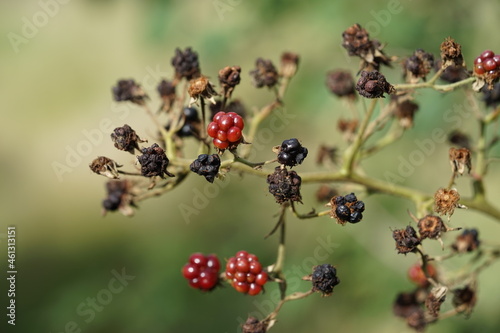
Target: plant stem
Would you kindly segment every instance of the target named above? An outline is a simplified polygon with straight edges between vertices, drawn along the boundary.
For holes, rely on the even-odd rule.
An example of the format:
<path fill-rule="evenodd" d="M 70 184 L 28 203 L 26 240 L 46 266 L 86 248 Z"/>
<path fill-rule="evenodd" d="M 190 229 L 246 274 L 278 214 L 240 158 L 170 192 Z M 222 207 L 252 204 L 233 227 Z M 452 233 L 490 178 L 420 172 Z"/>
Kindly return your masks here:
<path fill-rule="evenodd" d="M 456 88 L 467 84 L 472 83 L 476 80 L 476 77 L 470 77 L 460 81 L 454 83 L 439 85 L 433 83 L 438 79 L 434 75 L 435 80 L 430 80 L 426 82 L 423 82 L 411 84 L 412 83 L 404 84 L 397 84 L 393 86 L 397 91 L 404 90 L 408 90 L 422 88 L 429 88 L 433 89 L 437 91 L 444 91 L 442 92 L 450 91 Z"/>

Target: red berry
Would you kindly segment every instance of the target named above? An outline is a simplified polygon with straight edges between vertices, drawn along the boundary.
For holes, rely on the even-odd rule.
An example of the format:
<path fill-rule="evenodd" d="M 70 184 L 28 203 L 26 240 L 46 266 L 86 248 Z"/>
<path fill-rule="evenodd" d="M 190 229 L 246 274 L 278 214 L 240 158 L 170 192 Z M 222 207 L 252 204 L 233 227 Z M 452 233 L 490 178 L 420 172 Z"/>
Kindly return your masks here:
<path fill-rule="evenodd" d="M 183 272 L 182 270 L 183 276 L 187 279 L 192 279 L 198 276 L 200 272 L 199 267 L 196 265 L 191 263 L 187 263 L 183 268 Z"/>
<path fill-rule="evenodd" d="M 212 122 L 208 125 L 207 129 L 207 133 L 210 137 L 214 138 L 216 137 L 219 130 L 219 127 L 217 123 L 216 122 Z"/>
<path fill-rule="evenodd" d="M 229 117 L 231 116 L 223 115 L 218 121 L 219 129 L 225 131 L 229 130 L 229 128 L 233 126 L 234 122 L 233 118 Z"/>
<path fill-rule="evenodd" d="M 261 292 L 262 288 L 262 286 L 255 283 L 251 283 L 249 287 L 248 294 L 253 296 L 259 294 Z"/>
<path fill-rule="evenodd" d="M 250 262 L 254 261 L 258 261 L 258 257 L 256 255 L 252 254 L 248 254 L 247 257 L 248 261 Z"/>
<path fill-rule="evenodd" d="M 227 115 L 234 119 L 237 117 L 239 117 L 239 115 L 237 113 L 233 112 L 228 112 Z"/>
<path fill-rule="evenodd" d="M 479 75 L 481 75 L 485 73 L 485 70 L 482 64 L 479 64 L 474 66 L 474 72 Z"/>
<path fill-rule="evenodd" d="M 251 273 L 247 273 L 246 276 L 246 280 L 248 283 L 252 283 L 255 282 L 256 276 L 256 275 Z"/>
<path fill-rule="evenodd" d="M 242 257 L 238 257 L 237 259 L 236 266 L 238 271 L 242 272 L 247 273 L 250 271 L 250 267 L 249 263 L 247 259 Z"/>
<path fill-rule="evenodd" d="M 483 59 L 482 61 L 481 57 L 477 57 L 476 59 L 475 57 L 474 63 L 473 61 L 474 65 L 476 65 L 480 63 L 482 63 Z"/>
<path fill-rule="evenodd" d="M 214 122 L 218 122 L 221 117 L 227 114 L 223 111 L 220 111 L 214 115 L 213 120 Z"/>
<path fill-rule="evenodd" d="M 220 264 L 219 260 L 216 255 L 211 254 L 207 256 L 206 255 L 207 261 L 206 267 L 209 268 L 214 269 L 212 270 L 219 271 L 220 269 Z"/>
<path fill-rule="evenodd" d="M 257 274 L 261 272 L 262 270 L 262 265 L 257 261 L 253 261 L 251 262 L 250 263 L 250 272 L 254 274 Z"/>
<path fill-rule="evenodd" d="M 236 271 L 236 259 L 235 257 L 232 257 L 227 261 L 226 266 L 226 271 L 232 273 L 233 275 Z"/>
<path fill-rule="evenodd" d="M 247 293 L 249 289 L 249 284 L 245 282 L 237 282 L 235 283 L 234 284 L 234 288 L 239 292 L 243 293 Z"/>
<path fill-rule="evenodd" d="M 266 272 L 263 271 L 257 275 L 256 278 L 255 282 L 258 284 L 262 286 L 268 281 L 268 276 Z"/>
<path fill-rule="evenodd" d="M 243 272 L 239 271 L 234 274 L 234 280 L 236 280 L 238 282 L 246 282 L 247 280 L 247 274 Z"/>
<path fill-rule="evenodd" d="M 228 135 L 226 131 L 220 130 L 217 133 L 217 134 L 216 138 L 221 141 L 228 141 Z"/>
<path fill-rule="evenodd" d="M 189 280 L 189 285 L 194 288 L 199 289 L 200 287 L 200 282 L 199 278 L 196 278 Z"/>
<path fill-rule="evenodd" d="M 497 63 L 495 64 L 500 65 L 500 55 L 495 55 L 493 58 L 493 60 Z"/>
<path fill-rule="evenodd" d="M 213 142 L 214 146 L 220 149 L 225 149 L 229 146 L 229 142 L 227 141 L 222 141 L 216 138 L 212 140 L 214 141 Z"/>
<path fill-rule="evenodd" d="M 494 56 L 495 55 L 493 51 L 489 50 L 486 50 L 482 52 L 480 56 L 483 61 Z"/>
<path fill-rule="evenodd" d="M 486 71 L 490 71 L 496 69 L 497 65 L 497 64 L 493 58 L 488 58 L 490 59 L 486 59 L 483 63 L 483 66 Z"/>
<path fill-rule="evenodd" d="M 242 134 L 241 129 L 235 126 L 232 126 L 227 132 L 227 140 L 230 142 L 236 142 L 240 140 L 242 136 Z"/>
<path fill-rule="evenodd" d="M 205 266 L 207 262 L 206 258 L 205 257 L 202 253 L 195 253 L 191 255 L 190 260 L 191 263 L 196 265 L 199 266 Z"/>
<path fill-rule="evenodd" d="M 236 253 L 236 257 L 248 257 L 249 255 L 247 251 L 241 250 L 243 251 L 239 251 Z"/>
<path fill-rule="evenodd" d="M 241 131 L 244 127 L 244 122 L 242 117 L 238 116 L 234 118 L 234 126 L 235 126 L 241 129 Z"/>
<path fill-rule="evenodd" d="M 408 276 L 411 281 L 422 288 L 427 288 L 430 284 L 427 279 L 424 273 L 420 264 L 416 264 L 412 266 L 411 266 L 408 271 Z M 431 278 L 435 278 L 437 274 L 435 268 L 431 264 L 427 264 L 427 271 L 429 275 Z"/>

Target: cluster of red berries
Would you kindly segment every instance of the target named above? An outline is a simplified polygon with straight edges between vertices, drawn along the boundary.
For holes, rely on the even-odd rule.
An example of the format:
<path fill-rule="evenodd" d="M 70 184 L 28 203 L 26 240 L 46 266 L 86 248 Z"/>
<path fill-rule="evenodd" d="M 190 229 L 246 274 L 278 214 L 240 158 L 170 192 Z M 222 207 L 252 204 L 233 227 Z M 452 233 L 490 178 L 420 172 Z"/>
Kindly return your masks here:
<path fill-rule="evenodd" d="M 227 262 L 225 275 L 235 289 L 239 292 L 253 296 L 259 294 L 268 280 L 268 276 L 256 256 L 245 251 L 238 251 L 235 257 L 231 257 Z"/>
<path fill-rule="evenodd" d="M 481 53 L 481 55 L 474 60 L 474 70 L 475 74 L 480 75 L 488 74 L 491 75 L 496 73 L 500 68 L 500 54 L 496 54 L 490 50 L 486 50 Z"/>
<path fill-rule="evenodd" d="M 212 122 L 207 126 L 207 134 L 212 137 L 214 146 L 220 149 L 226 149 L 229 147 L 235 147 L 242 141 L 242 130 L 244 127 L 244 123 L 243 118 L 234 112 L 228 112 L 220 111 L 214 115 Z"/>
<path fill-rule="evenodd" d="M 206 256 L 201 253 L 195 253 L 190 256 L 189 261 L 182 269 L 183 276 L 189 281 L 191 287 L 205 291 L 209 291 L 215 288 L 219 280 L 218 276 L 220 268 L 220 263 L 217 257 L 212 254 Z"/>

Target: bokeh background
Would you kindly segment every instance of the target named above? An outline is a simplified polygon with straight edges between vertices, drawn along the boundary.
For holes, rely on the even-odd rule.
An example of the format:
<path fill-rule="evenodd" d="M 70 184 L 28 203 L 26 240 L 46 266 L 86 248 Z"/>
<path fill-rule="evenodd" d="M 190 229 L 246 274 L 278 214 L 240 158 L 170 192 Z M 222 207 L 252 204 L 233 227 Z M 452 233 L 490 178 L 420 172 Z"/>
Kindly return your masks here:
<path fill-rule="evenodd" d="M 134 218 L 115 214 L 101 215 L 105 179 L 92 174 L 87 165 L 97 155 L 107 155 L 126 164 L 133 161 L 130 155 L 115 151 L 107 133 L 65 173 L 58 177 L 53 167 L 55 161 L 64 164 L 69 150 L 87 140 L 83 132 L 98 129 L 102 120 L 109 119 L 114 127 L 127 123 L 151 140 L 154 126 L 138 107 L 119 108 L 111 99 L 111 87 L 119 78 L 133 78 L 142 84 L 151 97 L 154 108 L 160 104 L 154 87 L 160 78 L 174 75 L 169 63 L 176 47 L 193 47 L 199 54 L 203 73 L 215 79 L 219 69 L 227 65 L 241 65 L 244 78 L 235 93 L 249 108 L 263 106 L 273 97 L 269 91 L 252 88 L 248 74 L 258 56 L 277 61 L 284 50 L 301 54 L 300 67 L 284 102 L 295 117 L 258 156 L 268 160 L 271 147 L 286 138 L 298 137 L 312 154 L 296 171 L 325 170 L 314 165 L 314 156 L 320 143 L 344 145 L 335 129 L 337 118 L 349 115 L 345 105 L 330 95 L 324 84 L 326 71 L 339 67 L 357 71 L 358 59 L 349 59 L 341 46 L 341 32 L 354 23 L 371 24 L 373 37 L 387 43 L 388 54 L 405 57 L 418 47 L 438 55 L 440 42 L 449 35 L 461 43 L 467 64 L 485 48 L 500 49 L 500 35 L 496 34 L 500 3 L 493 1 L 412 1 L 408 0 L 340 1 L 230 0 L 184 1 L 48 1 L 0 2 L 0 91 L 1 97 L 0 228 L 2 247 L 0 263 L 2 309 L 6 307 L 6 275 L 5 232 L 8 224 L 17 226 L 17 332 L 238 332 L 240 322 L 251 312 L 261 316 L 269 312 L 277 288 L 270 283 L 267 294 L 248 298 L 228 288 L 205 294 L 189 288 L 179 271 L 192 252 L 216 253 L 226 259 L 242 248 L 257 254 L 266 265 L 274 262 L 277 238 L 263 239 L 275 223 L 278 209 L 263 179 L 238 176 L 187 223 L 179 209 L 181 204 L 192 205 L 194 190 L 205 190 L 205 180 L 194 175 L 175 191 L 142 203 Z M 392 303 L 397 292 L 414 288 L 406 278 L 406 269 L 417 260 L 412 256 L 396 255 L 390 229 L 408 225 L 410 202 L 381 195 L 363 198 L 368 207 L 363 223 L 341 227 L 327 217 L 304 221 L 289 219 L 286 265 L 289 277 L 296 280 L 290 291 L 306 291 L 309 284 L 296 282 L 309 264 L 329 262 L 337 266 L 341 283 L 331 298 L 313 297 L 284 305 L 273 332 L 410 332 L 403 321 L 392 315 Z M 385 170 L 397 171 L 397 158 L 415 149 L 415 140 L 423 140 L 432 128 L 452 129 L 441 115 L 465 97 L 461 90 L 447 95 L 427 91 L 417 93 L 420 106 L 415 127 L 401 141 L 364 164 L 368 173 L 381 176 Z M 429 327 L 429 332 L 497 332 L 500 327 L 498 281 L 500 265 L 494 265 L 480 276 L 478 303 L 471 318 L 455 317 Z M 447 143 L 437 147 L 404 183 L 430 193 L 448 181 Z M 77 313 L 78 307 L 107 287 L 115 272 L 124 270 L 134 278 L 90 319 Z M 484 241 L 498 241 L 500 222 L 472 211 L 458 211 L 453 218 L 453 226 L 478 227 Z M 500 196 L 498 165 L 493 164 L 487 179 L 491 201 L 497 203 Z M 318 185 L 303 186 L 304 210 L 323 207 L 313 199 Z M 23 28 L 35 15 L 43 23 L 42 4 L 54 14 L 35 31 Z M 327 260 L 314 260 L 314 251 L 326 240 L 335 244 Z M 9 41 L 9 32 L 22 36 L 23 30 L 31 35 L 15 49 Z M 457 182 L 463 196 L 470 193 L 470 180 L 465 176 Z M 460 126 L 474 137 L 478 131 L 471 117 Z M 398 69 L 386 73 L 391 83 L 401 81 Z M 401 10 L 396 14 L 379 16 L 392 5 Z M 339 185 L 338 190 L 345 192 L 358 188 Z M 450 263 L 449 269 L 458 269 L 461 260 Z M 0 327 L 6 327 L 4 309 Z M 429 245 L 430 251 L 439 252 L 439 248 Z"/>

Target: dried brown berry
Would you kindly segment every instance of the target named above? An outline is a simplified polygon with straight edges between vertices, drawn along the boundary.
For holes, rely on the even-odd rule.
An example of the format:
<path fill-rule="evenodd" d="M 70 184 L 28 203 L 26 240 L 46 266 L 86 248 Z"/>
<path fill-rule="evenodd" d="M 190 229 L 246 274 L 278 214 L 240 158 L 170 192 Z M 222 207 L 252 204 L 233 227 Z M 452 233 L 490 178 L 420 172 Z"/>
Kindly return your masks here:
<path fill-rule="evenodd" d="M 168 111 L 172 105 L 175 100 L 176 96 L 176 85 L 171 81 L 166 80 L 162 80 L 157 86 L 157 90 L 159 94 L 163 101 L 162 110 Z"/>
<path fill-rule="evenodd" d="M 103 156 L 99 156 L 90 163 L 89 167 L 94 173 L 102 175 L 111 179 L 119 179 L 119 173 L 117 168 L 122 167 L 113 160 L 107 157 Z"/>
<path fill-rule="evenodd" d="M 316 192 L 316 198 L 318 202 L 328 202 L 330 201 L 332 197 L 336 196 L 338 193 L 335 189 L 325 184 L 324 184 L 320 186 Z"/>
<path fill-rule="evenodd" d="M 406 319 L 408 326 L 414 329 L 418 332 L 423 332 L 425 329 L 427 325 L 427 321 L 425 317 L 425 313 L 424 313 L 423 309 L 418 309 L 420 310 L 414 312 L 407 317 Z"/>
<path fill-rule="evenodd" d="M 269 88 L 273 87 L 278 81 L 279 76 L 277 71 L 271 60 L 266 60 L 262 58 L 258 58 L 256 61 L 256 69 L 250 71 L 250 76 L 252 76 L 254 87 L 261 88 L 265 86 Z"/>
<path fill-rule="evenodd" d="M 385 76 L 377 71 L 373 71 L 369 72 L 365 71 L 361 71 L 361 76 L 358 81 L 356 85 L 356 89 L 359 93 L 361 95 L 367 98 L 384 98 L 383 94 L 385 93 L 390 94 L 396 91 L 391 84 L 387 82 Z"/>
<path fill-rule="evenodd" d="M 446 232 L 446 227 L 440 217 L 432 215 L 427 215 L 418 221 L 418 227 L 421 240 L 427 238 L 432 239 L 436 239 L 440 238 L 442 232 Z"/>
<path fill-rule="evenodd" d="M 353 99 L 356 97 L 355 90 L 355 84 L 354 79 L 350 71 L 342 70 L 335 70 L 327 73 L 326 84 L 330 91 L 335 95 L 339 97 L 347 97 Z"/>
<path fill-rule="evenodd" d="M 163 149 L 155 143 L 150 147 L 141 149 L 142 155 L 138 156 L 137 158 L 141 166 L 141 174 L 146 177 L 150 177 L 159 176 L 164 179 L 165 175 L 173 177 L 175 176 L 168 172 L 167 169 L 169 161 Z"/>
<path fill-rule="evenodd" d="M 233 90 L 234 90 L 235 86 L 239 84 L 241 79 L 240 75 L 241 71 L 241 67 L 237 66 L 227 66 L 220 70 L 218 76 L 220 84 L 222 88 L 222 93 L 226 98 L 230 98 Z"/>
<path fill-rule="evenodd" d="M 465 229 L 456 239 L 452 245 L 452 249 L 460 253 L 471 252 L 475 250 L 479 247 L 480 243 L 478 237 L 478 233 L 477 229 Z"/>
<path fill-rule="evenodd" d="M 140 85 L 136 83 L 132 78 L 127 80 L 119 80 L 116 86 L 112 88 L 113 96 L 114 96 L 114 100 L 119 102 L 124 101 L 129 101 L 139 105 L 143 105 L 146 98 L 148 98 L 147 94 L 143 90 Z"/>
<path fill-rule="evenodd" d="M 461 66 L 465 67 L 465 63 L 461 51 L 461 45 L 455 42 L 453 38 L 447 37 L 442 43 L 440 47 L 441 53 L 442 67 L 446 68 L 451 65 Z"/>
<path fill-rule="evenodd" d="M 264 322 L 259 321 L 257 318 L 253 317 L 248 317 L 248 318 L 242 327 L 242 333 L 266 333 L 267 329 L 267 324 Z"/>
<path fill-rule="evenodd" d="M 465 312 L 468 316 L 472 312 L 477 300 L 475 286 L 468 285 L 463 288 L 458 288 L 452 291 L 454 295 L 452 302 L 455 308 L 460 308 L 461 312 Z"/>
<path fill-rule="evenodd" d="M 296 201 L 301 202 L 300 185 L 301 187 L 301 177 L 294 171 L 288 171 L 284 168 L 277 166 L 274 173 L 267 176 L 267 182 L 269 185 L 269 192 L 274 195 L 275 199 L 277 203 L 282 204 L 289 201 Z"/>
<path fill-rule="evenodd" d="M 451 147 L 449 150 L 449 158 L 452 170 L 453 173 L 457 173 L 463 176 L 466 166 L 469 174 L 470 173 L 471 167 L 471 157 L 470 150 L 466 148 L 457 148 Z"/>
<path fill-rule="evenodd" d="M 413 83 L 418 82 L 420 78 L 423 78 L 424 80 L 434 66 L 434 56 L 430 53 L 428 53 L 421 49 L 417 49 L 413 54 L 413 55 L 406 59 L 403 63 L 404 72 L 404 76 L 408 82 Z"/>
<path fill-rule="evenodd" d="M 458 146 L 463 147 L 469 150 L 469 152 L 471 148 L 470 137 L 466 134 L 458 130 L 453 130 L 453 131 L 449 133 L 448 138 L 449 143 Z"/>
<path fill-rule="evenodd" d="M 445 300 L 447 292 L 447 288 L 443 286 L 439 286 L 432 289 L 430 293 L 428 295 L 425 301 L 425 306 L 427 309 L 430 316 L 436 320 L 439 315 L 440 307 Z"/>
<path fill-rule="evenodd" d="M 311 279 L 313 287 L 312 290 L 319 292 L 324 296 L 330 296 L 333 292 L 334 287 L 340 283 L 340 280 L 338 279 L 336 269 L 332 265 L 328 264 L 324 264 L 313 267 L 313 272 L 311 276 Z"/>
<path fill-rule="evenodd" d="M 407 226 L 406 229 L 400 229 L 394 230 L 392 236 L 396 243 L 396 248 L 400 254 L 405 254 L 416 251 L 416 247 L 420 244 L 420 240 L 414 228 L 410 226 Z"/>
<path fill-rule="evenodd" d="M 107 198 L 103 200 L 102 204 L 104 209 L 103 214 L 106 214 L 107 211 L 114 211 L 119 210 L 123 215 L 128 216 L 133 216 L 133 211 L 132 207 L 136 207 L 133 200 L 133 188 L 132 183 L 128 180 L 116 180 L 114 181 L 110 181 L 106 183 Z"/>
<path fill-rule="evenodd" d="M 460 199 L 460 195 L 456 190 L 452 189 L 447 189 L 441 188 L 434 194 L 434 211 L 439 214 L 445 215 L 449 215 L 449 216 L 453 215 L 455 208 L 462 207 L 458 202 Z"/>
<path fill-rule="evenodd" d="M 198 58 L 198 54 L 189 47 L 182 51 L 178 48 L 175 51 L 175 56 L 171 59 L 171 63 L 175 70 L 175 74 L 177 79 L 186 78 L 188 81 L 198 77 L 201 75 L 200 67 Z"/>
<path fill-rule="evenodd" d="M 209 100 L 214 104 L 216 103 L 213 97 L 217 95 L 217 94 L 213 86 L 209 81 L 207 77 L 203 76 L 198 76 L 200 77 L 194 79 L 189 82 L 188 92 L 191 98 L 189 104 L 190 105 L 196 102 L 200 98 L 205 98 Z"/>
<path fill-rule="evenodd" d="M 294 76 L 297 70 L 299 62 L 299 55 L 291 52 L 284 52 L 281 57 L 280 69 L 280 73 L 283 77 L 288 78 L 290 78 Z"/>
<path fill-rule="evenodd" d="M 400 126 L 407 129 L 413 127 L 414 121 L 414 116 L 416 112 L 417 112 L 419 108 L 418 104 L 417 104 L 410 100 L 405 96 L 405 98 L 398 97 L 394 96 L 391 96 L 391 105 L 394 109 L 394 114 L 399 121 Z"/>
<path fill-rule="evenodd" d="M 147 140 L 142 140 L 136 133 L 129 125 L 126 124 L 121 127 L 115 128 L 110 136 L 113 142 L 115 147 L 120 150 L 126 151 L 132 154 L 134 153 L 135 149 L 140 150 L 138 143 L 147 142 Z"/>

